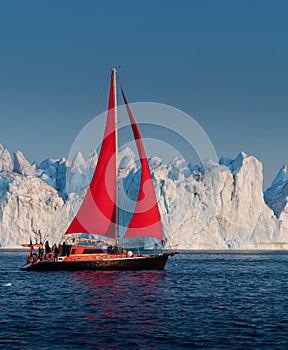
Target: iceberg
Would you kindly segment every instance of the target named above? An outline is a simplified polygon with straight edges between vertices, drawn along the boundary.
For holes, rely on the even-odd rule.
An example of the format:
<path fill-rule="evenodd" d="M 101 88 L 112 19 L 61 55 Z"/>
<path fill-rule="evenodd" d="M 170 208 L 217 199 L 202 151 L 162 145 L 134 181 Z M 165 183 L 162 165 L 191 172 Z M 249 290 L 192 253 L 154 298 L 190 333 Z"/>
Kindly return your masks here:
<path fill-rule="evenodd" d="M 25 157 L 21 151 L 18 151 L 14 153 L 14 158 L 13 156 L 14 162 L 13 172 L 23 175 L 27 175 L 34 176 L 35 174 L 35 164 L 31 165 L 27 159 Z"/>
<path fill-rule="evenodd" d="M 278 218 L 280 218 L 282 213 L 287 213 L 288 213 L 288 208 L 287 204 L 288 196 L 288 178 L 286 166 L 285 164 L 280 170 L 276 176 L 270 187 L 265 191 L 264 197 L 267 204 L 273 211 Z"/>
<path fill-rule="evenodd" d="M 165 248 L 172 249 L 223 250 L 228 249 L 288 249 L 288 179 L 285 166 L 281 169 L 269 188 L 263 194 L 263 178 L 262 163 L 252 155 L 242 152 L 234 159 L 223 156 L 218 163 L 206 161 L 201 164 L 191 164 L 180 158 L 175 158 L 167 163 L 156 157 L 152 157 L 149 161 L 162 219 L 165 236 Z M 97 152 L 93 149 L 86 160 L 80 152 L 76 154 L 72 160 L 62 159 L 47 159 L 39 164 L 30 164 L 21 151 L 17 151 L 13 158 L 5 147 L 0 146 L 0 247 L 18 247 L 41 233 L 42 240 L 47 239 L 52 243 L 61 241 L 66 230 L 84 196 L 97 161 Z M 120 174 L 119 185 L 123 195 L 120 212 L 122 228 L 119 232 L 123 234 L 131 216 L 127 208 L 133 210 L 140 180 L 139 163 L 131 149 L 125 148 L 119 154 Z M 146 248 L 154 241 L 148 238 L 140 241 Z"/>

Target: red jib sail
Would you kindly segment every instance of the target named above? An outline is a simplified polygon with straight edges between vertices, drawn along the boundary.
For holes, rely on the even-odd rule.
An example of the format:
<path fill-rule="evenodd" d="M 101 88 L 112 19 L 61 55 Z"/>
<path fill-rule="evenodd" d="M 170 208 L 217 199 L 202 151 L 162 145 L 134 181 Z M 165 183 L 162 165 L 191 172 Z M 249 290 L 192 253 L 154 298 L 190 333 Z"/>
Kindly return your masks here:
<path fill-rule="evenodd" d="M 144 147 L 139 130 L 127 100 L 122 89 L 121 90 L 122 94 L 129 117 L 141 163 L 141 169 L 142 167 L 141 176 L 140 187 L 137 201 L 134 213 L 124 236 L 126 238 L 133 238 L 143 236 L 152 236 L 158 238 L 163 242 L 163 233 L 160 215 L 153 183 Z"/>
<path fill-rule="evenodd" d="M 106 237 L 115 238 L 116 198 L 116 160 L 115 153 L 116 149 L 115 132 L 115 121 L 114 80 L 115 71 L 113 70 L 111 74 L 110 89 L 108 112 L 105 131 L 100 153 L 96 168 L 85 198 L 79 210 L 66 232 L 66 234 L 79 233 L 87 233 L 101 235 Z"/>

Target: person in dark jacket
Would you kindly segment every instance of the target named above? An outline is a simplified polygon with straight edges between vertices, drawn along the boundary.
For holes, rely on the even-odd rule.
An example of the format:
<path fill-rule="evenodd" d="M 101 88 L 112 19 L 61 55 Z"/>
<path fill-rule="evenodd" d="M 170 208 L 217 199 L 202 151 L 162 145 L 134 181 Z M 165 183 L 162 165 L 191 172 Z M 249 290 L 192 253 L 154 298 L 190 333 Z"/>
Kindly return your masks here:
<path fill-rule="evenodd" d="M 45 243 L 45 254 L 52 252 L 51 251 L 51 247 L 50 249 L 49 243 L 47 240 Z"/>

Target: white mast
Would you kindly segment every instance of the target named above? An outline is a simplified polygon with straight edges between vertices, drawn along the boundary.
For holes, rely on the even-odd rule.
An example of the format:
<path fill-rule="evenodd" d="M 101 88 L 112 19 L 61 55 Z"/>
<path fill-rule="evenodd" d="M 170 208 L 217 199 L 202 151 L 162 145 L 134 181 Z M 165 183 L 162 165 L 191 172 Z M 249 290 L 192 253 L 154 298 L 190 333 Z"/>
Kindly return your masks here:
<path fill-rule="evenodd" d="M 115 203 L 116 207 L 115 230 L 115 243 L 117 247 L 119 244 L 119 226 L 118 228 L 119 222 L 118 201 L 118 121 L 117 100 L 117 88 L 116 83 L 117 79 L 116 78 L 117 69 L 118 68 L 114 67 L 112 68 L 113 76 L 114 97 L 114 110 L 115 130 L 115 152 L 116 172 L 116 190 Z"/>

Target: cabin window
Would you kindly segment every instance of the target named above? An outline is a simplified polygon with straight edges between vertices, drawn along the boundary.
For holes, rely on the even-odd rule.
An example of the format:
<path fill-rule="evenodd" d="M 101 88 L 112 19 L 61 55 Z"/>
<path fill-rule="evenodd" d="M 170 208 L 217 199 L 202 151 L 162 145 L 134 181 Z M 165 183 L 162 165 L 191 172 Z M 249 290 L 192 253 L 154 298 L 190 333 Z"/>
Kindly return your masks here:
<path fill-rule="evenodd" d="M 76 248 L 74 248 L 71 250 L 71 254 L 75 254 L 76 252 Z"/>
<path fill-rule="evenodd" d="M 93 254 L 102 253 L 104 252 L 100 249 L 94 248 L 95 249 L 90 249 L 86 248 L 85 250 L 84 248 L 83 254 Z"/>

